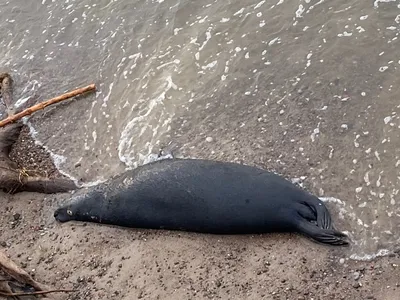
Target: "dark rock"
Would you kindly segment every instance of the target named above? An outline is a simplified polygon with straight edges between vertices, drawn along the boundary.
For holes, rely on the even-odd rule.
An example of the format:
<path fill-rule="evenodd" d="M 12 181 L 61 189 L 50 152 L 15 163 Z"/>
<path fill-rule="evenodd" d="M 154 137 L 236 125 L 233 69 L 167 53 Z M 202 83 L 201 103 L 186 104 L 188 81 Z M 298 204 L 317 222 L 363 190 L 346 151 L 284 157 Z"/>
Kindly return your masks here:
<path fill-rule="evenodd" d="M 13 216 L 14 220 L 17 221 L 21 218 L 21 214 L 17 213 L 14 213 Z"/>
<path fill-rule="evenodd" d="M 356 282 L 352 285 L 354 289 L 355 287 L 356 289 L 361 287 L 361 284 L 359 282 Z"/>

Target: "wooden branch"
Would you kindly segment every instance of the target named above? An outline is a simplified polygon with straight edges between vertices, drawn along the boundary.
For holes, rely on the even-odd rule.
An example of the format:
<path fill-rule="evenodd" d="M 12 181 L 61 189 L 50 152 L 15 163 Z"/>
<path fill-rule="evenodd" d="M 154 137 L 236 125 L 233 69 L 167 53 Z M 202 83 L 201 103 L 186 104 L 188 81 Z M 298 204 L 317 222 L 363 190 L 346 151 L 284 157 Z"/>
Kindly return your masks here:
<path fill-rule="evenodd" d="M 48 194 L 63 193 L 78 189 L 75 183 L 71 180 L 66 178 L 53 178 L 53 179 L 45 177 L 35 176 L 27 176 L 22 181 L 22 186 L 17 191 L 23 190 L 24 191 Z"/>
<path fill-rule="evenodd" d="M 0 269 L 2 270 L 11 277 L 17 281 L 21 283 L 27 284 L 39 291 L 43 291 L 47 289 L 46 287 L 41 284 L 37 282 L 25 271 L 17 265 L 11 260 L 2 252 L 0 250 Z"/>
<path fill-rule="evenodd" d="M 44 295 L 52 293 L 69 293 L 77 291 L 75 290 L 61 289 L 58 289 L 54 290 L 41 291 L 29 292 L 11 293 L 1 292 L 0 290 L 0 296 L 9 297 L 23 296 L 36 295 Z"/>
<path fill-rule="evenodd" d="M 13 292 L 8 284 L 8 280 L 3 280 L 3 278 L 0 282 L 0 293 L 13 293 Z"/>
<path fill-rule="evenodd" d="M 0 127 L 2 127 L 6 125 L 22 118 L 46 107 L 52 104 L 54 104 L 75 96 L 82 94 L 86 92 L 93 91 L 95 90 L 95 86 L 96 85 L 93 84 L 77 89 L 48 100 L 37 104 L 22 111 L 21 112 L 11 116 L 9 116 L 5 119 L 1 121 L 0 122 Z"/>

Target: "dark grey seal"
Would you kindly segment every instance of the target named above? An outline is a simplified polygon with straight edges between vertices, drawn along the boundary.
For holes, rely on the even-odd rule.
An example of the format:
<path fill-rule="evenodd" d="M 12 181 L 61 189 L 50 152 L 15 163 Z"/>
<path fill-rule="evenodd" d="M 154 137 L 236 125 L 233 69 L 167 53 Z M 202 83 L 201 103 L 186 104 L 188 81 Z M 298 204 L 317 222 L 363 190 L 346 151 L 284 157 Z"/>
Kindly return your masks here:
<path fill-rule="evenodd" d="M 134 228 L 178 230 L 215 234 L 253 234 L 279 232 L 296 232 L 301 233 L 319 242 L 332 245 L 347 245 L 346 235 L 334 229 L 329 211 L 322 201 L 278 175 L 258 168 L 232 163 L 193 159 L 166 159 L 147 164 L 126 172 L 86 191 L 82 194 L 73 196 L 69 204 L 56 210 L 53 216 L 60 222 L 75 220 L 115 225 Z"/>

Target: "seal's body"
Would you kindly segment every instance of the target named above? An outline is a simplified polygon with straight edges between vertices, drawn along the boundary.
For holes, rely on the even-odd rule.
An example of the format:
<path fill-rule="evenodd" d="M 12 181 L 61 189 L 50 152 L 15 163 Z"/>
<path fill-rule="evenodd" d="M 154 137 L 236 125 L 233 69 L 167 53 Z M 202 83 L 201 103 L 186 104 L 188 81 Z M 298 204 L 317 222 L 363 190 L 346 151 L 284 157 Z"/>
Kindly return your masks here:
<path fill-rule="evenodd" d="M 66 222 L 72 220 L 100 223 L 136 228 L 179 230 L 217 234 L 241 234 L 279 232 L 300 232 L 319 242 L 336 245 L 346 245 L 345 235 L 333 229 L 330 215 L 325 205 L 316 197 L 297 187 L 280 176 L 258 168 L 232 163 L 192 159 L 166 159 L 148 164 L 126 172 L 100 185 L 90 189 L 82 195 L 73 196 L 71 203 L 57 210 L 54 215 L 59 222 Z"/>

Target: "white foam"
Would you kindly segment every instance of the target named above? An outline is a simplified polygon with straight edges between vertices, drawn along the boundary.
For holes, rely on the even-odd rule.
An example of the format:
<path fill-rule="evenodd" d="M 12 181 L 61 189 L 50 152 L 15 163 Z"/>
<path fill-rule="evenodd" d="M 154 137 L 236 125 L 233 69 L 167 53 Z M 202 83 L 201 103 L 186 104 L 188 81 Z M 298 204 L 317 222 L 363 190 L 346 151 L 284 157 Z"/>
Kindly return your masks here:
<path fill-rule="evenodd" d="M 349 258 L 353 260 L 362 261 L 370 261 L 378 257 L 381 257 L 386 256 L 390 254 L 390 251 L 386 249 L 380 249 L 377 253 L 367 254 L 357 255 L 359 254 L 351 254 Z"/>
<path fill-rule="evenodd" d="M 31 92 L 31 95 L 26 96 L 19 99 L 18 99 L 14 105 L 15 108 L 18 108 L 25 104 L 33 95 L 33 91 L 35 91 L 35 89 L 40 87 L 42 85 L 36 80 L 30 80 L 23 90 L 22 93 L 24 95 Z"/>
<path fill-rule="evenodd" d="M 254 8 L 255 9 L 257 9 L 261 7 L 266 1 L 264 0 L 260 1 Z"/>
<path fill-rule="evenodd" d="M 296 12 L 295 11 L 296 17 L 296 18 L 300 18 L 304 17 L 301 15 L 304 13 L 305 9 L 303 5 L 301 4 L 300 4 Z"/>
<path fill-rule="evenodd" d="M 345 202 L 337 198 L 331 197 L 319 197 L 320 201 L 333 203 L 340 206 L 339 211 L 341 216 L 345 215 L 344 214 L 352 219 L 357 221 L 358 225 L 368 228 L 370 226 L 366 226 L 354 213 L 349 213 L 345 208 L 346 205 Z M 362 261 L 370 261 L 378 257 L 388 256 L 392 252 L 387 249 L 380 249 L 376 251 L 378 252 L 368 254 L 364 252 L 362 253 L 354 253 L 350 254 L 349 258 L 353 260 Z M 352 238 L 355 243 L 355 246 L 359 246 L 366 243 L 363 241 L 356 241 Z M 351 233 L 346 231 L 344 233 L 351 237 L 352 237 Z M 358 249 L 354 251 L 358 252 Z"/>
<path fill-rule="evenodd" d="M 277 41 L 279 43 L 280 42 L 280 38 L 278 37 L 275 38 L 269 41 L 268 46 L 270 46 L 276 43 Z"/>
<path fill-rule="evenodd" d="M 109 87 L 109 91 L 107 95 L 104 97 L 103 101 L 103 105 L 101 106 L 106 107 L 107 107 L 107 103 L 110 97 L 114 84 L 113 82 L 112 82 Z"/>
<path fill-rule="evenodd" d="M 341 200 L 337 198 L 331 197 L 319 197 L 320 200 L 324 202 L 329 202 L 337 204 L 344 205 L 344 202 Z"/>
<path fill-rule="evenodd" d="M 19 99 L 19 101 L 18 99 L 14 105 L 15 108 L 18 108 L 27 102 L 30 98 L 30 96 L 25 97 Z"/>
<path fill-rule="evenodd" d="M 162 155 L 159 156 L 155 154 L 151 153 L 143 160 L 143 165 L 148 164 L 152 162 L 158 161 L 166 159 L 171 159 L 174 157 L 170 154 Z"/>
<path fill-rule="evenodd" d="M 176 59 L 170 62 L 165 63 L 156 67 L 157 70 L 161 70 L 160 69 L 165 67 L 166 66 L 173 64 L 179 64 L 180 62 L 180 60 L 178 59 Z"/>
<path fill-rule="evenodd" d="M 211 69 L 215 67 L 217 63 L 216 59 L 215 61 L 212 62 L 204 66 L 202 66 L 203 71 L 204 70 Z"/>
<path fill-rule="evenodd" d="M 243 13 L 244 12 L 244 8 L 241 8 L 241 9 L 233 14 L 235 16 L 236 16 Z"/>
<path fill-rule="evenodd" d="M 199 51 L 201 51 L 206 45 L 211 38 L 212 36 L 210 32 L 211 28 L 209 28 L 207 32 L 206 30 L 205 36 L 206 34 L 206 38 L 205 40 L 201 46 L 200 48 L 199 46 Z"/>
<path fill-rule="evenodd" d="M 394 2 L 398 0 L 375 0 L 374 3 L 374 7 L 379 7 L 379 3 L 385 3 Z"/>
<path fill-rule="evenodd" d="M 105 181 L 103 178 L 93 182 L 81 183 L 79 183 L 79 180 L 75 177 L 68 173 L 62 169 L 62 164 L 63 164 L 67 161 L 66 157 L 57 154 L 53 152 L 44 144 L 40 141 L 37 137 L 38 132 L 36 130 L 32 125 L 30 122 L 29 123 L 26 117 L 22 119 L 23 123 L 28 126 L 30 133 L 31 137 L 36 142 L 34 143 L 44 148 L 45 151 L 48 152 L 57 170 L 63 175 L 74 182 L 77 187 L 90 187 L 96 185 Z"/>
<path fill-rule="evenodd" d="M 122 132 L 120 138 L 118 148 L 118 154 L 120 161 L 124 163 L 129 167 L 136 167 L 138 162 L 136 155 L 139 155 L 139 161 L 145 160 L 147 156 L 151 154 L 151 150 L 150 141 L 145 144 L 148 153 L 144 156 L 140 153 L 135 153 L 134 144 L 135 138 L 141 137 L 149 127 L 152 131 L 151 139 L 156 135 L 159 125 L 153 128 L 146 121 L 156 108 L 163 104 L 163 103 L 166 98 L 166 93 L 172 89 L 177 90 L 177 86 L 173 82 L 170 75 L 165 78 L 166 84 L 163 90 L 160 91 L 158 96 L 152 99 L 150 99 L 144 113 L 140 114 L 127 123 Z M 161 126 L 167 126 L 172 120 L 171 115 Z M 135 134 L 136 132 L 136 136 L 132 136 Z"/>

